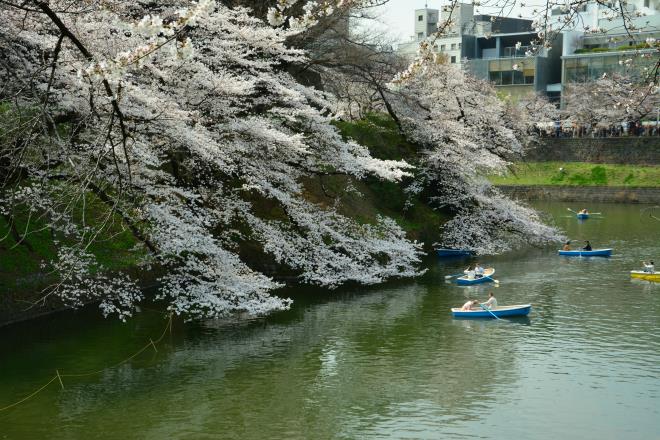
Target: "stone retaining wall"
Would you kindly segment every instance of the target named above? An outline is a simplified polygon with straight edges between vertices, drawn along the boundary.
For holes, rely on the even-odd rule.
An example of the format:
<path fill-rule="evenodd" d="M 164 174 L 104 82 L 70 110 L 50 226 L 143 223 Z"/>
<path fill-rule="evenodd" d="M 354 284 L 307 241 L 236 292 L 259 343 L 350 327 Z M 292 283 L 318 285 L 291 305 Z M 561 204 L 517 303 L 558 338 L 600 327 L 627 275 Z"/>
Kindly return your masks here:
<path fill-rule="evenodd" d="M 622 164 L 649 165 L 660 165 L 660 136 L 646 137 L 595 138 L 545 138 L 541 140 L 541 144 L 530 150 L 524 158 L 524 161 L 535 162 L 553 161 L 566 162 L 584 162 Z"/>
<path fill-rule="evenodd" d="M 502 185 L 497 187 L 504 193 L 515 199 L 528 200 L 538 200 L 561 201 L 569 202 L 576 201 L 636 203 L 653 204 L 660 204 L 660 188 L 632 187 L 611 187 L 589 186 L 532 186 Z"/>

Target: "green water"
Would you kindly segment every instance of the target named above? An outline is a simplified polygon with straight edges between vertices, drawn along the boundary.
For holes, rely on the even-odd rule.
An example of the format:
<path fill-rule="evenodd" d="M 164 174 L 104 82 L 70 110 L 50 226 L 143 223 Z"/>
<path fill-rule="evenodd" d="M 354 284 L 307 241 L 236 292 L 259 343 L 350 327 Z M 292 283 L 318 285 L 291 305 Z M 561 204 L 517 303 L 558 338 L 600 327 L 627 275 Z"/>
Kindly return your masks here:
<path fill-rule="evenodd" d="M 341 438 L 660 439 L 660 284 L 631 280 L 627 274 L 646 257 L 660 262 L 660 224 L 640 215 L 640 205 L 591 205 L 592 210 L 605 212 L 605 218 L 581 222 L 567 215 L 566 204 L 537 205 L 574 239 L 590 239 L 595 247 L 614 247 L 612 258 L 569 258 L 557 256 L 554 248 L 525 250 L 481 261 L 496 267 L 501 286 L 459 287 L 444 281 L 444 275 L 457 272 L 466 262 L 428 260 L 429 272 L 418 280 L 395 282 L 383 286 L 347 288 L 330 293 L 313 288 L 286 291 L 297 301 L 291 311 L 247 322 L 174 323 L 173 329 L 158 347 L 119 367 L 102 369 L 126 357 L 160 334 L 167 323 L 157 313 L 146 310 L 128 324 L 99 318 L 95 309 L 70 313 L 0 329 L 0 407 L 18 400 L 49 380 L 57 369 L 64 374 L 103 369 L 100 374 L 79 378 L 65 378 L 63 391 L 56 381 L 32 400 L 0 414 L 0 439 L 314 439 Z M 492 289 L 501 304 L 533 303 L 529 318 L 509 321 L 453 320 L 448 308 L 461 305 L 468 297 L 484 298 Z"/>

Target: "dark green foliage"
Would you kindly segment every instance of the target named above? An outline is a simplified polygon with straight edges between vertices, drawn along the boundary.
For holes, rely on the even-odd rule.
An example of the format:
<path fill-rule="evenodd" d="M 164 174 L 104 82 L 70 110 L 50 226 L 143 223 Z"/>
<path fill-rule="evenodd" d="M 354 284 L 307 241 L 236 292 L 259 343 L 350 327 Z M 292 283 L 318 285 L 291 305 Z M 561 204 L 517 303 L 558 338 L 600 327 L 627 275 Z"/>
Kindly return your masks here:
<path fill-rule="evenodd" d="M 408 142 L 399 132 L 395 122 L 387 114 L 369 113 L 364 119 L 350 122 L 341 121 L 335 123 L 346 138 L 351 138 L 359 143 L 368 147 L 373 156 L 380 159 L 393 160 L 405 160 L 414 159 L 417 151 L 416 146 Z"/>

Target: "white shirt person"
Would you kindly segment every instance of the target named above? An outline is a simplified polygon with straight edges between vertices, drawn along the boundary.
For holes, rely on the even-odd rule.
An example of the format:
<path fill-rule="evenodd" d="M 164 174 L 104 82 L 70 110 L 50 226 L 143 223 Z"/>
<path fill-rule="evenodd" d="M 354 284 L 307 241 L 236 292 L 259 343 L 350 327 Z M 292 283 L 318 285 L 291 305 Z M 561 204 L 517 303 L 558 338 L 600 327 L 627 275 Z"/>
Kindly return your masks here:
<path fill-rule="evenodd" d="M 493 292 L 489 292 L 489 296 L 488 300 L 480 305 L 482 306 L 489 309 L 497 308 L 498 304 L 496 299 L 494 296 Z"/>
<path fill-rule="evenodd" d="M 648 265 L 647 263 L 643 261 L 644 271 L 645 272 L 650 273 L 654 273 L 655 271 L 654 263 L 653 261 L 649 261 Z"/>

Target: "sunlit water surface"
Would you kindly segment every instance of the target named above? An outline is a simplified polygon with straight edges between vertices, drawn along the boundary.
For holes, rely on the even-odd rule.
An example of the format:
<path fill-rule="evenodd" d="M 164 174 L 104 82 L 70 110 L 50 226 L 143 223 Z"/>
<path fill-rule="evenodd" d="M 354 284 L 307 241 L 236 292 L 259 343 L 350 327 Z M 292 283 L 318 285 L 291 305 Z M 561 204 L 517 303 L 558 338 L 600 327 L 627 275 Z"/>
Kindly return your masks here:
<path fill-rule="evenodd" d="M 108 368 L 159 335 L 167 323 L 156 313 L 146 310 L 127 324 L 99 318 L 96 309 L 64 314 L 0 329 L 0 407 L 20 399 L 50 379 L 57 368 L 64 374 L 103 369 L 99 375 L 65 379 L 63 391 L 57 382 L 30 400 L 0 415 L 0 439 L 165 439 L 360 438 L 635 439 L 660 439 L 660 284 L 631 280 L 627 271 L 640 267 L 640 259 L 660 258 L 660 224 L 640 214 L 640 205 L 591 205 L 605 217 L 579 223 L 561 204 L 536 205 L 573 239 L 590 239 L 595 247 L 614 247 L 612 258 L 569 258 L 556 256 L 555 248 L 529 249 L 481 261 L 495 267 L 500 286 L 459 287 L 444 281 L 444 275 L 461 271 L 467 261 L 428 260 L 429 272 L 419 280 L 395 282 L 375 287 L 352 287 L 331 293 L 310 287 L 283 292 L 296 300 L 293 310 L 249 322 L 208 322 L 189 324 L 177 321 L 157 351 L 149 350 L 123 366 Z M 492 289 L 501 304 L 533 303 L 529 318 L 514 320 L 455 320 L 448 311 L 473 297 L 484 299 Z"/>

